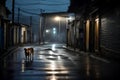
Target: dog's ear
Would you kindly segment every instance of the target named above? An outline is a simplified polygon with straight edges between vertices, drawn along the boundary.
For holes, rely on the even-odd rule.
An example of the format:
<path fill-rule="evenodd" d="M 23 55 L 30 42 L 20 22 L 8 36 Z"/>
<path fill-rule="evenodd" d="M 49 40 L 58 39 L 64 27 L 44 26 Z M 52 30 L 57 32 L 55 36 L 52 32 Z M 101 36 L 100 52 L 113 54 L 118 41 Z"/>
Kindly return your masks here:
<path fill-rule="evenodd" d="M 23 49 L 26 50 L 26 48 Z"/>

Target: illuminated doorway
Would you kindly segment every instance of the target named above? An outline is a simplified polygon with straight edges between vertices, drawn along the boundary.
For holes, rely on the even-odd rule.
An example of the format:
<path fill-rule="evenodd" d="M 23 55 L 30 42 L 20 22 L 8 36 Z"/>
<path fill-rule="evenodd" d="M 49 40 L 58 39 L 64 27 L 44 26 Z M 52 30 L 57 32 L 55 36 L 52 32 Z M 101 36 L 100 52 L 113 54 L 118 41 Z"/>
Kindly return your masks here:
<path fill-rule="evenodd" d="M 95 48 L 94 46 L 95 49 L 95 52 L 98 52 L 99 50 L 99 18 L 96 18 L 95 21 L 95 40 L 94 44 Z"/>
<path fill-rule="evenodd" d="M 86 51 L 89 51 L 89 41 L 90 35 L 89 37 L 90 29 L 90 22 L 91 21 L 87 20 L 86 25 L 86 37 L 85 35 L 86 40 L 85 45 L 86 43 L 85 47 L 86 45 Z"/>

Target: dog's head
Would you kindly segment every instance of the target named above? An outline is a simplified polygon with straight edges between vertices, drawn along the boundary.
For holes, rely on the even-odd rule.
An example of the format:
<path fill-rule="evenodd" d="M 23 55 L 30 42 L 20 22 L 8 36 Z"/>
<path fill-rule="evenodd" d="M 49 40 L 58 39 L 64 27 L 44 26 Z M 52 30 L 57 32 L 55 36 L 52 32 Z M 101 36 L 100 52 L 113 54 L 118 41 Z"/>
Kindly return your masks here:
<path fill-rule="evenodd" d="M 24 48 L 24 51 L 28 50 L 26 49 L 28 48 Z"/>
<path fill-rule="evenodd" d="M 28 49 L 26 48 L 24 48 L 25 53 L 28 52 Z"/>

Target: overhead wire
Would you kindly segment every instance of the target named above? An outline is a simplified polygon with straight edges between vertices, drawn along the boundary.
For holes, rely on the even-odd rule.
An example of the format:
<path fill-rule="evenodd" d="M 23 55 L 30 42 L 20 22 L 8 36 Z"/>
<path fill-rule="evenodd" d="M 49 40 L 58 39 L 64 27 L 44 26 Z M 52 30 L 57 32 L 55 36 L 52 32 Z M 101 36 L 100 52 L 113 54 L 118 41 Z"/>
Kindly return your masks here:
<path fill-rule="evenodd" d="M 37 11 L 41 9 L 42 8 L 26 8 L 22 8 L 20 9 L 29 10 L 37 10 Z M 53 9 L 48 8 L 50 9 L 46 8 L 43 9 L 42 7 L 43 10 L 48 11 L 54 11 L 52 10 L 57 11 L 61 11 L 57 9 L 55 9 L 51 8 Z M 15 7 L 18 8 L 20 7 Z"/>
<path fill-rule="evenodd" d="M 35 13 L 35 11 L 40 11 L 41 9 L 40 8 L 37 8 L 37 9 L 30 9 L 30 8 L 28 9 L 28 8 L 20 8 L 20 11 L 27 14 L 30 14 L 30 15 L 40 15 L 40 13 Z M 57 9 L 42 9 L 43 10 L 45 11 L 41 13 L 46 13 L 46 12 L 48 13 L 49 11 L 60 12 L 60 10 L 57 10 Z M 16 11 L 19 7 L 16 7 Z M 31 13 L 30 11 L 32 11 Z M 29 10 L 29 11 L 28 11 Z M 34 11 L 33 10 L 34 10 Z M 63 10 L 62 11 L 63 11 Z M 34 12 L 34 13 L 33 13 Z"/>
<path fill-rule="evenodd" d="M 54 4 L 56 3 L 44 3 L 40 2 L 32 3 L 24 3 L 26 4 L 21 3 L 23 4 L 19 3 L 16 2 L 15 4 L 23 6 L 26 6 L 31 5 L 29 6 L 34 5 L 44 5 L 53 6 L 57 6 L 55 5 L 59 6 L 64 5 L 68 5 L 70 3 L 62 3 L 56 4 L 58 3 Z"/>
<path fill-rule="evenodd" d="M 40 15 L 40 12 L 39 14 L 37 13 L 29 12 L 22 9 L 19 10 L 21 11 L 28 14 L 36 15 Z"/>

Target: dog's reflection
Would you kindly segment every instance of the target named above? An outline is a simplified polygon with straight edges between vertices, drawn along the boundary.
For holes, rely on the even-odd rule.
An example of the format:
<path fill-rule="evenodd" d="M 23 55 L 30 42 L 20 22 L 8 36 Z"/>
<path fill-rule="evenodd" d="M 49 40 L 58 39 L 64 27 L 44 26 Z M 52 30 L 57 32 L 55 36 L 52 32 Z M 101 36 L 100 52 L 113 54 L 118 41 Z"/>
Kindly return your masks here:
<path fill-rule="evenodd" d="M 33 61 L 34 60 L 28 60 L 30 61 L 25 61 L 25 65 L 26 69 L 32 67 Z"/>

